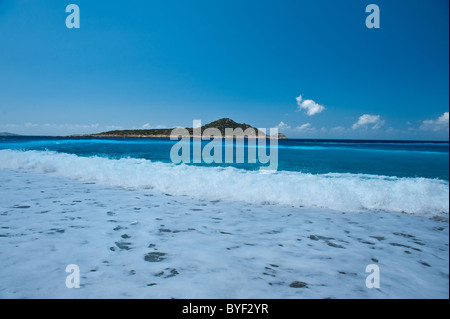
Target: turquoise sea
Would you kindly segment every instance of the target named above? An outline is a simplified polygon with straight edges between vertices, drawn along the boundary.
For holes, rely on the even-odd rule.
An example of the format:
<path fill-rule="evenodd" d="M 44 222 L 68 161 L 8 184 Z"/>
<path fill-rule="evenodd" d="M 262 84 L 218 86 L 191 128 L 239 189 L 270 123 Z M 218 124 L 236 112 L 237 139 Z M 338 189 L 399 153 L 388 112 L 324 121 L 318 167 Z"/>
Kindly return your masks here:
<path fill-rule="evenodd" d="M 276 146 L 269 139 L 264 147 L 249 139 L 243 145 L 244 163 L 225 163 L 221 160 L 207 164 L 208 154 L 222 153 L 222 159 L 230 147 L 236 152 L 237 147 L 222 140 L 216 150 L 208 152 L 197 165 L 190 160 L 186 163 L 174 164 L 171 160 L 171 149 L 178 143 L 184 143 L 192 156 L 199 143 L 194 141 L 174 141 L 162 138 L 20 137 L 2 137 L 0 141 L 0 168 L 22 170 L 30 170 L 104 185 L 137 189 L 154 189 L 168 194 L 186 196 L 193 198 L 255 204 L 268 203 L 276 205 L 311 207 L 355 211 L 390 211 L 420 214 L 427 213 L 449 213 L 449 142 L 396 141 L 326 140 L 279 140 Z M 277 159 L 276 172 L 259 169 L 270 164 L 248 163 L 249 151 L 256 148 L 265 152 L 273 161 Z M 204 149 L 211 142 L 203 140 L 200 146 Z"/>
<path fill-rule="evenodd" d="M 309 140 L 289 139 L 278 141 L 278 170 L 317 174 L 339 173 L 368 174 L 399 177 L 415 177 L 436 178 L 449 181 L 449 142 L 402 141 L 350 140 Z M 176 141 L 160 138 L 83 138 L 43 137 L 2 137 L 0 141 L 0 149 L 47 151 L 71 154 L 84 157 L 96 156 L 110 159 L 133 158 L 167 163 L 171 162 L 170 151 Z M 251 164 L 246 161 L 242 164 L 223 164 L 217 163 L 207 164 L 203 163 L 191 165 L 210 166 L 232 166 L 246 170 L 254 170 L 259 168 L 260 164 Z M 210 142 L 202 141 L 203 147 Z"/>

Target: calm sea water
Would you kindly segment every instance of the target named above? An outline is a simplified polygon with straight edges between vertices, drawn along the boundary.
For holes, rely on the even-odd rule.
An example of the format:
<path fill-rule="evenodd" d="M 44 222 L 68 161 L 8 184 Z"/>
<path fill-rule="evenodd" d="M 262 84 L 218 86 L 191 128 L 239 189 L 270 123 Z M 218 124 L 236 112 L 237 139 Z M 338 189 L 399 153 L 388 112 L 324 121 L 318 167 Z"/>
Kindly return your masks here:
<path fill-rule="evenodd" d="M 278 141 L 278 170 L 317 174 L 338 173 L 364 174 L 403 177 L 417 177 L 434 178 L 449 181 L 449 142 L 390 141 L 332 140 L 307 140 L 289 139 Z M 78 138 L 56 137 L 0 137 L 0 149 L 49 151 L 72 154 L 83 157 L 89 157 L 96 156 L 111 159 L 129 158 L 144 159 L 159 162 L 170 163 L 170 150 L 176 142 L 169 139 L 155 138 Z M 207 164 L 203 162 L 199 164 L 190 164 L 200 166 L 232 166 L 246 170 L 258 170 L 260 164 Z M 203 146 L 210 142 L 204 141 Z"/>

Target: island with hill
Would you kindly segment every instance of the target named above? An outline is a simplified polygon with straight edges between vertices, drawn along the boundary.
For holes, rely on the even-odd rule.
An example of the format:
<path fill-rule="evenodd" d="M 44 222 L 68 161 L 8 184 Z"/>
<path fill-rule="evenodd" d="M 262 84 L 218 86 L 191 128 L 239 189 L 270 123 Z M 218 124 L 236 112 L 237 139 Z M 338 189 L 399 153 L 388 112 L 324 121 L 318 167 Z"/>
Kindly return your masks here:
<path fill-rule="evenodd" d="M 251 125 L 244 123 L 238 123 L 228 118 L 223 118 L 205 125 L 204 125 L 197 129 L 191 128 L 184 128 L 187 132 L 189 137 L 197 137 L 199 130 L 203 136 L 205 132 L 208 134 L 207 128 L 208 129 L 214 128 L 219 130 L 223 138 L 240 137 L 249 138 L 264 137 L 268 138 L 287 139 L 285 135 L 281 133 L 271 136 L 267 135 Z M 71 135 L 71 137 L 131 137 L 138 138 L 142 137 L 163 138 L 170 138 L 172 131 L 177 128 L 164 128 L 162 129 L 145 129 L 123 130 L 114 130 L 100 133 L 80 135 Z M 226 128 L 240 132 L 239 128 L 244 132 L 251 132 L 248 135 L 238 134 L 230 136 L 226 134 Z"/>

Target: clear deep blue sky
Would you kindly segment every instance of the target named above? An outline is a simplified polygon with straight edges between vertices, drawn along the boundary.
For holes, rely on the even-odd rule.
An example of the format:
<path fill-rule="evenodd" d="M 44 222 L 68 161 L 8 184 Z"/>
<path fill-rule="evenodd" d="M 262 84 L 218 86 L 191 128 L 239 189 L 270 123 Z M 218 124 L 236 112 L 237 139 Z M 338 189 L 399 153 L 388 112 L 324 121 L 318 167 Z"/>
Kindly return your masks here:
<path fill-rule="evenodd" d="M 114 128 L 133 128 L 191 126 L 194 118 L 206 123 L 222 117 L 264 128 L 278 126 L 288 137 L 321 138 L 448 139 L 449 81 L 449 0 L 416 1 L 396 0 L 318 0 L 314 1 L 286 0 L 173 0 L 127 1 L 59 0 L 27 1 L 0 0 L 0 130 L 23 134 L 57 134 L 92 133 Z M 81 29 L 66 29 L 66 5 L 76 3 L 80 7 Z M 367 14 L 364 9 L 372 2 L 380 7 L 380 29 L 368 29 L 365 24 Z M 326 108 L 320 113 L 309 115 L 298 107 L 296 97 L 301 95 Z"/>

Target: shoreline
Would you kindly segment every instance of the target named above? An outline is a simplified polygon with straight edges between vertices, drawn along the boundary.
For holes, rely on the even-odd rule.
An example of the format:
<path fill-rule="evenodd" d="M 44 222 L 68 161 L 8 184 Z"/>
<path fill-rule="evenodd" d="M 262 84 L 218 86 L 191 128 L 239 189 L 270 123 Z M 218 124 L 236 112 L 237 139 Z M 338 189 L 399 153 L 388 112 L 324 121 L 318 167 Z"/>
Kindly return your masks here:
<path fill-rule="evenodd" d="M 435 217 L 383 212 L 347 213 L 343 211 L 315 208 L 299 208 L 191 199 L 185 196 L 175 196 L 152 190 L 135 190 L 126 188 L 112 187 L 29 171 L 0 169 L 0 190 L 4 196 L 0 204 L 0 243 L 2 247 L 0 262 L 0 298 L 262 298 L 448 298 L 448 217 Z M 81 275 L 81 289 L 67 289 L 64 284 L 67 274 L 63 271 L 68 264 L 79 264 Z M 365 285 L 365 267 L 369 264 L 379 265 L 381 273 L 381 289 L 368 289 Z M 295 282 L 306 283 L 303 287 L 295 286 Z M 410 278 L 421 278 L 417 282 Z"/>
<path fill-rule="evenodd" d="M 335 139 L 311 138 L 286 138 L 290 141 L 315 142 L 345 143 L 349 142 L 370 144 L 375 143 L 402 144 L 402 143 L 409 144 L 449 144 L 449 140 L 400 140 L 394 139 L 390 140 L 378 139 L 343 139 L 339 138 Z M 99 137 L 94 134 L 82 134 L 60 135 L 22 135 L 16 134 L 13 136 L 0 136 L 0 138 L 6 138 L 4 139 L 15 138 L 43 138 L 41 137 L 50 138 L 58 138 L 81 137 Z M 128 136 L 116 136 L 119 137 L 130 137 Z M 103 137 L 112 137 L 110 136 L 100 136 Z M 150 136 L 141 136 L 144 137 L 152 137 Z"/>

